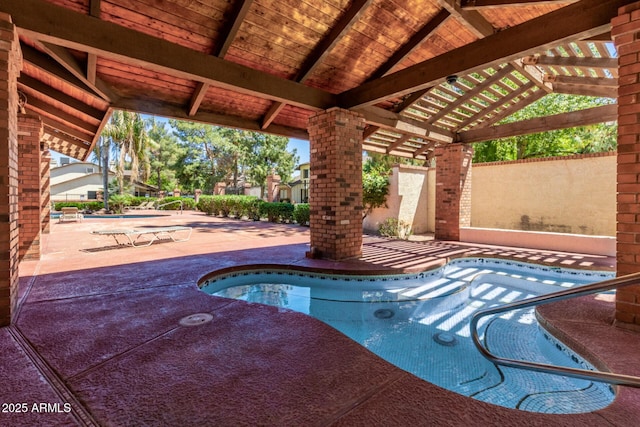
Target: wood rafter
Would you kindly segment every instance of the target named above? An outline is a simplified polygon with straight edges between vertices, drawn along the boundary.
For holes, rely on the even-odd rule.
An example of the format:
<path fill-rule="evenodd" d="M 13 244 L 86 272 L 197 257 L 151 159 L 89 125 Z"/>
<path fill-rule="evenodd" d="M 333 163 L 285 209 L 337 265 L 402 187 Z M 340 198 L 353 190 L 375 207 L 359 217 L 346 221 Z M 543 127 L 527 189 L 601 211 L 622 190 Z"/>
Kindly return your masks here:
<path fill-rule="evenodd" d="M 617 58 L 606 58 L 584 57 L 577 57 L 573 56 L 569 57 L 553 56 L 542 55 L 538 56 L 530 56 L 523 58 L 523 62 L 527 65 L 540 65 L 568 67 L 593 68 L 616 69 L 618 66 L 618 62 Z"/>
<path fill-rule="evenodd" d="M 552 76 L 550 75 L 545 77 L 549 82 L 554 83 L 569 85 L 574 85 L 590 87 L 603 87 L 610 88 L 614 89 L 618 87 L 618 78 L 599 78 L 591 77 L 554 75 Z"/>
<path fill-rule="evenodd" d="M 498 8 L 516 6 L 547 5 L 560 5 L 574 2 L 577 0 L 460 0 L 462 10 L 484 9 L 491 8 Z"/>
<path fill-rule="evenodd" d="M 373 0 L 354 0 L 350 7 L 317 45 L 311 53 L 305 60 L 295 77 L 294 81 L 301 83 L 305 81 L 311 74 L 322 62 L 326 56 L 346 35 Z M 278 102 L 271 106 L 262 121 L 262 130 L 270 125 L 287 103 L 282 102 Z"/>
<path fill-rule="evenodd" d="M 87 142 L 91 141 L 93 137 L 93 133 L 87 133 L 70 126 L 61 121 L 56 118 L 50 117 L 42 114 L 41 118 L 44 124 L 69 135 L 73 137 L 78 140 Z M 35 112 L 35 114 L 40 114 L 40 111 L 34 108 L 29 104 L 27 104 L 27 111 Z"/>
<path fill-rule="evenodd" d="M 484 128 L 492 125 L 509 116 L 515 112 L 529 105 L 545 96 L 546 92 L 540 90 L 530 93 L 533 86 L 532 84 L 522 88 L 521 92 L 515 92 L 501 100 L 501 102 L 492 112 L 496 111 L 498 108 L 503 107 L 503 109 L 489 117 L 485 116 L 481 122 L 473 127 L 475 129 Z M 505 105 L 510 103 L 516 99 L 517 97 L 519 101 L 510 105 L 511 106 L 504 107 Z"/>
<path fill-rule="evenodd" d="M 617 98 L 618 94 L 615 88 L 603 86 L 591 86 L 577 85 L 557 83 L 553 83 L 554 93 L 558 93 L 572 95 L 578 95 L 598 97 Z"/>
<path fill-rule="evenodd" d="M 376 107 L 365 107 L 354 110 L 364 116 L 367 124 L 377 126 L 382 129 L 387 129 L 395 132 L 408 134 L 412 137 L 422 138 L 446 143 L 452 142 L 454 138 L 454 134 L 444 129 L 433 126 L 417 120 L 413 120 L 406 117 L 403 117 L 396 113 Z"/>
<path fill-rule="evenodd" d="M 613 0 L 605 2 L 598 0 L 583 0 L 494 34 L 436 57 L 364 84 L 339 94 L 339 105 L 345 108 L 374 104 L 390 97 L 401 96 L 443 82 L 446 76 L 453 74 L 466 74 L 483 69 L 496 62 L 508 62 L 540 51 L 550 46 L 578 38 L 585 38 L 608 31 L 611 26 L 610 19 L 617 15 L 619 7 L 628 4 L 632 0 Z"/>
<path fill-rule="evenodd" d="M 108 22 L 77 13 L 41 0 L 23 0 L 19 2 L 5 1 L 0 2 L 0 11 L 10 14 L 20 34 L 66 47 L 107 57 L 126 63 L 190 80 L 194 80 L 257 97 L 280 101 L 305 108 L 316 110 L 328 108 L 337 104 L 333 94 L 281 78 L 209 55 Z M 55 22 L 48 18 L 55 15 Z M 34 14 L 35 9 L 40 13 Z"/>
<path fill-rule="evenodd" d="M 54 106 L 38 99 L 31 98 L 27 101 L 29 106 L 42 112 L 43 113 L 54 116 L 62 122 L 77 128 L 90 134 L 93 135 L 97 129 L 97 125 L 98 121 L 94 124 L 89 123 Z"/>
<path fill-rule="evenodd" d="M 88 53 L 87 60 L 86 73 L 86 77 L 89 82 L 94 85 L 96 84 L 97 60 L 97 55 L 93 53 Z M 101 11 L 101 0 L 89 0 L 89 15 L 93 17 L 99 18 Z"/>
<path fill-rule="evenodd" d="M 61 65 L 90 88 L 98 95 L 106 101 L 109 102 L 117 98 L 117 96 L 109 86 L 97 78 L 95 84 L 90 81 L 86 75 L 86 71 L 82 67 L 66 48 L 47 42 L 41 42 L 40 45 L 47 54 L 48 54 Z"/>
<path fill-rule="evenodd" d="M 388 146 L 386 150 L 386 154 L 388 154 L 392 151 L 403 145 L 404 143 L 410 139 L 411 135 L 406 134 L 401 136 L 397 139 L 397 141 Z"/>
<path fill-rule="evenodd" d="M 214 50 L 213 55 L 220 58 L 224 58 L 226 54 L 237 34 L 254 0 L 237 0 L 234 4 L 233 12 L 232 14 L 233 18 L 228 21 L 221 33 L 226 35 L 222 43 Z M 202 82 L 198 82 L 189 104 L 188 115 L 192 116 L 196 114 L 206 93 L 210 86 L 210 84 Z"/>
<path fill-rule="evenodd" d="M 475 129 L 464 132 L 458 134 L 457 142 L 466 143 L 471 143 L 504 138 L 515 136 L 530 134 L 589 125 L 617 120 L 617 105 L 607 105 L 589 109 L 538 118 L 501 125 L 488 127 L 481 129 Z"/>

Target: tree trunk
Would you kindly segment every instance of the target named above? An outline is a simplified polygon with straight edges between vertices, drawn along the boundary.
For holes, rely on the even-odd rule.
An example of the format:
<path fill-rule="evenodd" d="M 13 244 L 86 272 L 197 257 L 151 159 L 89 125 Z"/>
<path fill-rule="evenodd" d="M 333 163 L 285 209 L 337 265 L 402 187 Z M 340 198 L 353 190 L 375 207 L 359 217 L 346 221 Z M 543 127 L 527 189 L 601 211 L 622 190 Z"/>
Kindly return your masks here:
<path fill-rule="evenodd" d="M 108 190 L 109 172 L 109 150 L 103 139 L 101 142 L 102 174 L 103 182 L 103 193 L 104 205 L 105 211 L 109 211 L 109 206 L 108 202 L 109 196 Z"/>

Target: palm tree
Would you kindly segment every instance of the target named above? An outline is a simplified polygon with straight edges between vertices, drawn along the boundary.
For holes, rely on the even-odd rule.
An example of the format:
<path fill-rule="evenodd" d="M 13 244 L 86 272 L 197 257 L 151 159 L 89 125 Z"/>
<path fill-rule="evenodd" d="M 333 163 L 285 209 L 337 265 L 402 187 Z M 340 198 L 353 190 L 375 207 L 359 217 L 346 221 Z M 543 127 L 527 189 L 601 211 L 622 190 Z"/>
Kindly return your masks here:
<path fill-rule="evenodd" d="M 147 178 L 149 174 L 149 164 L 147 154 L 148 143 L 149 139 L 146 132 L 145 123 L 140 114 L 123 111 L 115 111 L 110 120 L 103 130 L 102 136 L 106 146 L 103 146 L 103 158 L 108 157 L 104 152 L 111 151 L 118 160 L 116 168 L 116 175 L 120 193 L 124 193 L 124 172 L 128 161 L 130 164 L 131 175 L 130 180 L 131 184 L 138 179 L 141 164 L 143 167 L 143 178 Z M 107 190 L 105 187 L 105 199 Z"/>

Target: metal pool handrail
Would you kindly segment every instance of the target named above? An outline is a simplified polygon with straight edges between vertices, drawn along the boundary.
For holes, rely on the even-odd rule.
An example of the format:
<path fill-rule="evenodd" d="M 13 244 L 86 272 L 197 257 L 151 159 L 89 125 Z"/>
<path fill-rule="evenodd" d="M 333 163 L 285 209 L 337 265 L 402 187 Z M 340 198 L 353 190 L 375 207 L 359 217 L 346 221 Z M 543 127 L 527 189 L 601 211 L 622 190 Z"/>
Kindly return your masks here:
<path fill-rule="evenodd" d="M 173 204 L 178 203 L 180 203 L 180 214 L 182 214 L 183 210 L 183 201 L 181 200 L 174 200 L 157 206 L 156 209 L 160 209 L 162 207 Z"/>
<path fill-rule="evenodd" d="M 573 368 L 499 357 L 491 353 L 480 341 L 478 330 L 478 323 L 480 319 L 486 316 L 563 300 L 609 290 L 629 285 L 640 284 L 640 272 L 595 283 L 577 288 L 565 290 L 527 299 L 495 307 L 479 310 L 473 314 L 470 323 L 471 334 L 473 342 L 482 355 L 495 364 L 516 368 L 571 377 L 588 380 L 593 380 L 640 388 L 640 377 L 604 372 Z"/>

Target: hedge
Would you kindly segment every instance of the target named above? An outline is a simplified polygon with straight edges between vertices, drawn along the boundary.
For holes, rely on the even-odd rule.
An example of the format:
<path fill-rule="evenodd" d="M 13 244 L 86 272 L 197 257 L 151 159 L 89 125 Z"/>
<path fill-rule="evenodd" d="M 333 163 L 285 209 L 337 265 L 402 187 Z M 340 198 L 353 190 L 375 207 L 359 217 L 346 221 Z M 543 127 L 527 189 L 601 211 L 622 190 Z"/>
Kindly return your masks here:
<path fill-rule="evenodd" d="M 309 224 L 310 218 L 310 209 L 308 203 L 301 203 L 295 205 L 293 215 L 295 221 L 300 225 L 304 226 Z"/>
<path fill-rule="evenodd" d="M 309 221 L 309 204 L 300 204 L 294 205 L 287 202 L 265 202 L 254 196 L 232 195 L 218 195 L 214 196 L 206 195 L 201 196 L 197 205 L 197 209 L 209 215 L 227 217 L 232 216 L 238 218 L 246 217 L 247 219 L 258 220 L 265 218 L 271 222 L 296 222 L 301 225 L 307 225 Z"/>
<path fill-rule="evenodd" d="M 266 217 L 268 221 L 273 222 L 291 222 L 293 219 L 294 205 L 284 202 L 263 202 L 260 206 L 260 213 L 261 217 Z"/>

